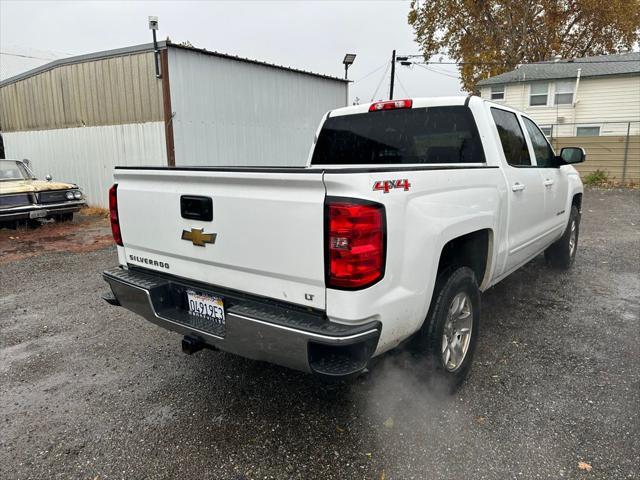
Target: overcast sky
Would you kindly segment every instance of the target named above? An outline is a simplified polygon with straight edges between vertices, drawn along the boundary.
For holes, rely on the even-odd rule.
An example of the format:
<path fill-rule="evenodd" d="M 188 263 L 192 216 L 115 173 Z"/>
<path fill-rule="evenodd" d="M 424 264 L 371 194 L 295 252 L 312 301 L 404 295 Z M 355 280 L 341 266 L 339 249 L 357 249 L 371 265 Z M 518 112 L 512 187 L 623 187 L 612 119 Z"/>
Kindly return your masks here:
<path fill-rule="evenodd" d="M 349 78 L 356 81 L 351 87 L 351 98 L 359 97 L 362 102 L 370 101 L 379 85 L 375 99 L 388 98 L 389 71 L 383 79 L 393 48 L 400 54 L 420 53 L 407 20 L 409 1 L 204 1 L 60 1 L 0 0 L 0 51 L 24 48 L 58 52 L 74 55 L 150 42 L 151 36 L 147 23 L 148 15 L 158 15 L 160 24 L 159 39 L 170 37 L 173 42 L 190 41 L 194 46 L 336 76 L 344 75 L 342 60 L 346 52 L 357 54 L 357 59 L 349 71 Z M 450 65 L 437 65 L 438 74 L 420 67 L 398 67 L 395 98 L 461 94 L 456 68 Z"/>

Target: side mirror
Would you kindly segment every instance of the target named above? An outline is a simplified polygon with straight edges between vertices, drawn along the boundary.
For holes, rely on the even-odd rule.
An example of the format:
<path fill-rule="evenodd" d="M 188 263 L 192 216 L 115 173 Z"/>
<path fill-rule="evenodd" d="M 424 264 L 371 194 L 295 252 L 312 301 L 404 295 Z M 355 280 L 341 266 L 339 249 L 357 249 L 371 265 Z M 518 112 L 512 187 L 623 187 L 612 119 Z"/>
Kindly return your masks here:
<path fill-rule="evenodd" d="M 572 164 L 581 163 L 586 160 L 586 153 L 584 149 L 580 147 L 565 147 L 561 149 L 560 156 L 561 160 L 566 164 Z"/>
<path fill-rule="evenodd" d="M 48 173 L 45 177 L 46 181 L 50 182 L 52 180 L 52 176 L 49 174 Z"/>
<path fill-rule="evenodd" d="M 30 168 L 30 160 L 25 158 L 25 159 L 22 160 L 23 164 Z"/>

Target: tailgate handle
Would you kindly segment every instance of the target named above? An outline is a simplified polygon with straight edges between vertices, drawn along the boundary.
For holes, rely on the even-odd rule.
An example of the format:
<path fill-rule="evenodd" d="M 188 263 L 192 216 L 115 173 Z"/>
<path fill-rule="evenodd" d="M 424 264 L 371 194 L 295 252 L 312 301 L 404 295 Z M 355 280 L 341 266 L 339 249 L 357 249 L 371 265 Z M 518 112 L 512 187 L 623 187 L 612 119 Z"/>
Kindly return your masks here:
<path fill-rule="evenodd" d="M 213 206 L 212 198 L 202 196 L 182 195 L 180 199 L 181 214 L 182 218 L 194 220 L 212 221 L 213 217 Z"/>

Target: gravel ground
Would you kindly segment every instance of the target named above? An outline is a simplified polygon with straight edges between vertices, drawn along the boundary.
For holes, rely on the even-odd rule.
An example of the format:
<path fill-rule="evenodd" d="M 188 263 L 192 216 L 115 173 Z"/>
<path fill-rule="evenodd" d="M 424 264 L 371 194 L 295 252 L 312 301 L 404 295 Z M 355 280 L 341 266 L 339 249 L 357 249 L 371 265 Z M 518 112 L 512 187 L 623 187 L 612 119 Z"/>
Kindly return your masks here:
<path fill-rule="evenodd" d="M 472 375 L 455 396 L 442 395 L 403 353 L 384 355 L 367 374 L 347 385 L 332 387 L 319 383 L 311 376 L 209 350 L 188 357 L 180 352 L 180 336 L 163 330 L 122 309 L 109 306 L 98 298 L 107 288 L 98 273 L 117 262 L 113 247 L 72 253 L 47 252 L 0 265 L 0 479 L 94 479 L 209 478 L 220 479 L 305 478 L 423 479 L 427 478 L 522 479 L 612 479 L 639 478 L 640 333 L 640 191 L 589 191 L 585 194 L 580 247 L 574 270 L 564 274 L 549 270 L 540 257 L 483 295 L 482 331 Z"/>

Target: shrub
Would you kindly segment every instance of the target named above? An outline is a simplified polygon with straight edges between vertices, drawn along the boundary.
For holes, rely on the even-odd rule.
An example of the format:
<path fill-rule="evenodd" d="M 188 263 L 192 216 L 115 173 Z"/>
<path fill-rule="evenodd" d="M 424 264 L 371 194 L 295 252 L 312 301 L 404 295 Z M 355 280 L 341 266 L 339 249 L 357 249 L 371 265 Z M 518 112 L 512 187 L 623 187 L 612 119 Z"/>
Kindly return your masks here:
<path fill-rule="evenodd" d="M 607 172 L 602 170 L 598 169 L 592 172 L 591 172 L 584 178 L 584 182 L 586 185 L 593 186 L 603 185 L 608 183 L 609 179 Z"/>

